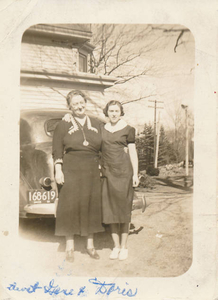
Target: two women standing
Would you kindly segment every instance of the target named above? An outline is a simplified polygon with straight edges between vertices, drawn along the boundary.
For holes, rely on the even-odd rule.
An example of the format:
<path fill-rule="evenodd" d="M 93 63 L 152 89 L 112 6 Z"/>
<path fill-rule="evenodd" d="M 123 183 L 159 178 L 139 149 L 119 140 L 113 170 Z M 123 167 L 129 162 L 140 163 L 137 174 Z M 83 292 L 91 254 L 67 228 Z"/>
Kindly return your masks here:
<path fill-rule="evenodd" d="M 87 252 L 93 259 L 99 259 L 99 256 L 94 247 L 93 236 L 94 233 L 104 231 L 102 224 L 110 224 L 112 236 L 114 243 L 114 248 L 110 256 L 111 259 L 119 258 L 121 260 L 128 258 L 127 241 L 132 206 L 133 194 L 133 186 L 138 186 L 138 161 L 135 146 L 135 130 L 120 119 L 123 114 L 123 109 L 121 104 L 115 100 L 108 103 L 104 111 L 106 116 L 108 116 L 110 121 L 104 125 L 97 120 L 86 115 L 86 97 L 81 91 L 73 91 L 68 94 L 67 99 L 68 106 L 72 111 L 72 115 L 66 117 L 67 121 L 62 120 L 55 129 L 53 140 L 53 155 L 55 166 L 55 178 L 58 185 L 61 186 L 59 193 L 59 201 L 56 216 L 56 224 L 55 235 L 66 236 L 66 259 L 71 262 L 74 260 L 74 235 L 78 234 L 82 236 L 87 236 Z M 103 181 L 101 189 L 99 166 L 99 152 L 102 151 L 102 169 Z M 121 242 L 119 239 L 119 228 L 121 232 Z"/>

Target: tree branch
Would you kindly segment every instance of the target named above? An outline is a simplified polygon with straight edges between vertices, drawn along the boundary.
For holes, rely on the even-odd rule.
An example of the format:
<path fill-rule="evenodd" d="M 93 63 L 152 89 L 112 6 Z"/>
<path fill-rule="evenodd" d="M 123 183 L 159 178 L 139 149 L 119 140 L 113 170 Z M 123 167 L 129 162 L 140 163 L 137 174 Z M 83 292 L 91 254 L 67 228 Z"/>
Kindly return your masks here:
<path fill-rule="evenodd" d="M 143 76 L 146 75 L 147 71 L 145 70 L 142 72 L 134 75 L 130 75 L 129 78 L 125 78 L 127 79 L 123 78 L 122 80 L 115 82 L 115 85 L 122 84 L 123 84 L 137 77 Z"/>
<path fill-rule="evenodd" d="M 176 43 L 174 49 L 175 54 L 176 52 L 176 48 L 177 48 L 179 44 L 178 45 L 179 41 L 184 33 L 184 31 L 182 30 L 179 35 L 176 41 Z"/>
<path fill-rule="evenodd" d="M 125 59 L 127 60 L 125 60 L 119 64 L 113 67 L 107 74 L 108 75 L 109 75 L 115 70 L 121 66 L 133 60 L 141 55 L 140 53 L 136 55 L 131 58 L 129 58 L 131 55 L 130 56 Z"/>
<path fill-rule="evenodd" d="M 185 32 L 190 32 L 190 30 L 186 28 L 173 28 L 173 27 L 169 29 L 163 28 L 165 27 L 152 26 L 150 27 L 154 30 L 161 30 L 166 33 L 170 33 L 172 32 L 179 33 L 178 37 L 177 38 L 176 43 L 174 47 L 174 51 L 176 54 L 176 50 L 179 45 L 179 40 L 180 42 L 181 38 Z"/>
<path fill-rule="evenodd" d="M 152 96 L 156 96 L 154 95 L 149 95 L 147 96 L 141 97 L 136 99 L 132 99 L 124 102 L 121 102 L 122 105 L 126 105 L 125 104 L 134 102 L 142 100 L 148 98 Z"/>

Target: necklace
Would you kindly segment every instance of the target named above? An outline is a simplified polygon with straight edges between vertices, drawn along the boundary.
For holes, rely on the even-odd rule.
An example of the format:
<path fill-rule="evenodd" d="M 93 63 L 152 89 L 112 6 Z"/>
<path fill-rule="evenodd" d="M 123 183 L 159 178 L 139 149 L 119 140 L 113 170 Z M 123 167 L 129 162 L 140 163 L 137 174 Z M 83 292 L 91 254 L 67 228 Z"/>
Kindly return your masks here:
<path fill-rule="evenodd" d="M 87 118 L 86 119 L 86 115 L 84 118 L 80 118 L 76 117 L 75 118 L 78 123 L 80 123 L 83 127 L 85 123 Z"/>
<path fill-rule="evenodd" d="M 89 144 L 89 143 L 86 138 L 83 127 L 79 122 L 80 121 L 78 121 L 74 118 L 75 121 L 81 130 L 83 135 L 84 140 L 83 143 L 84 146 L 88 146 Z"/>

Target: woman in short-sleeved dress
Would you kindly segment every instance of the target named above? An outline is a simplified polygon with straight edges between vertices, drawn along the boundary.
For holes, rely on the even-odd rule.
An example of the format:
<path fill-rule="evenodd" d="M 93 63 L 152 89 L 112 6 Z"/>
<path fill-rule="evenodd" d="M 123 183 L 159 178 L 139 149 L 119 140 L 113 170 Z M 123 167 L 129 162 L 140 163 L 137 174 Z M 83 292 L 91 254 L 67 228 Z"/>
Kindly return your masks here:
<path fill-rule="evenodd" d="M 114 243 L 114 247 L 109 259 L 114 259 L 118 258 L 122 261 L 128 257 L 127 241 L 129 226 L 131 220 L 131 216 L 133 196 L 133 187 L 138 185 L 138 160 L 135 145 L 135 129 L 127 124 L 124 120 L 119 118 L 124 114 L 122 105 L 117 101 L 110 101 L 104 110 L 105 115 L 109 117 L 110 122 L 103 126 L 102 131 L 102 173 L 103 177 L 102 184 L 102 197 L 103 219 L 103 223 L 110 224 L 112 236 Z M 119 235 L 121 233 L 121 240 L 120 242 Z"/>
<path fill-rule="evenodd" d="M 101 133 L 100 122 L 93 118 L 88 117 L 85 113 L 86 99 L 84 94 L 79 91 L 74 91 L 68 94 L 67 99 L 68 104 L 73 113 L 71 117 L 71 122 L 61 121 L 57 126 L 54 133 L 53 142 L 53 155 L 55 166 L 55 177 L 57 182 L 60 187 L 58 205 L 56 215 L 56 222 L 55 235 L 66 236 L 66 257 L 68 261 L 73 262 L 74 256 L 74 235 L 88 236 L 87 243 L 87 252 L 93 258 L 98 259 L 99 257 L 93 245 L 93 234 L 104 230 L 102 223 L 101 186 L 99 168 L 99 151 L 101 147 Z"/>

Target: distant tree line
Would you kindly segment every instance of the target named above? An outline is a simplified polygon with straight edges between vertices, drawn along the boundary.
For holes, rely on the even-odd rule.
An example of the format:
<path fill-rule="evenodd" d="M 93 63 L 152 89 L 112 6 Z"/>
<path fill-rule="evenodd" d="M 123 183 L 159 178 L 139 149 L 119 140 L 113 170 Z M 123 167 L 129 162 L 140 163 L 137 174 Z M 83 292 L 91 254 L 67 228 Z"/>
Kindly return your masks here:
<path fill-rule="evenodd" d="M 160 128 L 159 147 L 158 162 L 158 166 L 162 166 L 168 164 L 179 163 L 185 159 L 185 127 L 180 128 L 179 132 L 176 132 L 176 139 L 174 130 L 168 130 L 167 132 L 162 124 Z M 143 132 L 138 135 L 136 139 L 136 145 L 138 153 L 139 163 L 139 171 L 145 170 L 149 167 L 154 165 L 154 130 L 153 125 L 145 123 Z M 193 146 L 191 140 L 189 141 L 190 147 L 190 159 L 193 159 Z"/>

